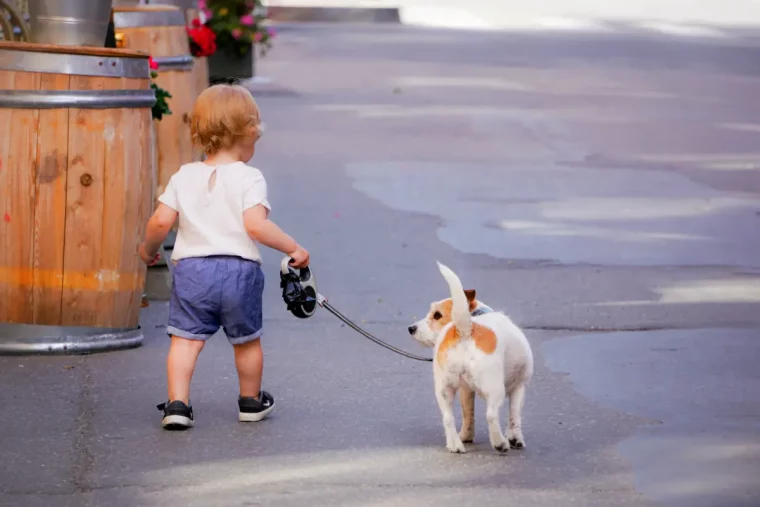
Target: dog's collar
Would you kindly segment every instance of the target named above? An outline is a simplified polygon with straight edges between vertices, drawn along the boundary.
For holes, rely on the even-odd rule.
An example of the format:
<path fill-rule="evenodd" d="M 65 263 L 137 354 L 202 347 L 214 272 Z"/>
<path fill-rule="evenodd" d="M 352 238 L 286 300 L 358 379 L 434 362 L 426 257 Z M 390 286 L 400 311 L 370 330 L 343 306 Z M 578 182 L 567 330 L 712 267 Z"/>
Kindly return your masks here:
<path fill-rule="evenodd" d="M 492 312 L 494 311 L 490 308 L 486 306 L 481 306 L 477 308 L 472 312 L 471 311 L 471 316 L 477 316 Z"/>

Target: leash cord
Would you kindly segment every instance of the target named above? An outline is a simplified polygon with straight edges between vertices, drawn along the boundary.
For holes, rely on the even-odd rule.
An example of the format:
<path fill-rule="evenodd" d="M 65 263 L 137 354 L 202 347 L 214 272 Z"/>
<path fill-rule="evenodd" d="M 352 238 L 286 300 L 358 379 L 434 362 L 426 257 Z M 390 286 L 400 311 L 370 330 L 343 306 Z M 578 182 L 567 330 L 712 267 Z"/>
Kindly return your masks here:
<path fill-rule="evenodd" d="M 409 353 L 395 347 L 375 337 L 366 331 L 342 314 L 336 309 L 319 293 L 317 298 L 319 305 L 326 309 L 340 320 L 363 336 L 380 345 L 398 354 L 417 361 L 432 362 L 432 358 L 426 358 Z"/>
<path fill-rule="evenodd" d="M 419 356 L 406 352 L 387 343 L 375 337 L 346 317 L 331 305 L 323 295 L 317 293 L 317 303 L 354 330 L 363 336 L 384 347 L 403 356 L 414 360 L 426 362 L 432 362 L 432 358 L 427 358 Z M 166 253 L 162 244 L 159 250 L 165 261 L 172 277 L 173 277 L 174 266 L 171 265 L 171 259 Z"/>

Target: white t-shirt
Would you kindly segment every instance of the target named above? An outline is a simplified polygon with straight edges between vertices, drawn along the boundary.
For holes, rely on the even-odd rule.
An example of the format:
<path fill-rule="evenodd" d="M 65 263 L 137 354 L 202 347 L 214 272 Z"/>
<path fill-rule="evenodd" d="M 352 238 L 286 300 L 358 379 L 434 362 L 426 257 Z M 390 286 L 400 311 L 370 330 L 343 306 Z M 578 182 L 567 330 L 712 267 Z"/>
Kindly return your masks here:
<path fill-rule="evenodd" d="M 171 178 L 159 201 L 180 213 L 178 232 L 172 255 L 174 261 L 189 257 L 203 257 L 215 255 L 237 256 L 261 263 L 261 255 L 255 241 L 250 238 L 243 223 L 243 212 L 260 204 L 271 210 L 267 197 L 267 186 L 262 172 L 241 162 L 212 166 L 200 161 L 183 165 Z M 214 187 L 209 191 L 211 178 L 215 170 L 216 176 Z"/>

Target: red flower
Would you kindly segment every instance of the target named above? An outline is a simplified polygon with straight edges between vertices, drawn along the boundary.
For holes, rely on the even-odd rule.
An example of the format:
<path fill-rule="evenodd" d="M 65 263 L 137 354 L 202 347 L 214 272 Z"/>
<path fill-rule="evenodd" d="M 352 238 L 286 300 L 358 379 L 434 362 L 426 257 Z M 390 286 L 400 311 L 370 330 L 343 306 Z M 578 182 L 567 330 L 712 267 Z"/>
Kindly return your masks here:
<path fill-rule="evenodd" d="M 197 17 L 191 21 L 191 25 L 196 28 L 200 27 L 201 26 L 201 22 L 199 18 Z"/>
<path fill-rule="evenodd" d="M 187 27 L 187 32 L 190 39 L 191 52 L 194 56 L 199 57 L 210 56 L 214 54 L 217 48 L 216 41 L 216 33 L 208 27 L 204 25 L 192 28 Z"/>
<path fill-rule="evenodd" d="M 150 57 L 149 55 L 149 65 L 150 69 L 155 70 L 156 70 L 160 67 L 159 66 L 154 60 L 151 55 Z"/>

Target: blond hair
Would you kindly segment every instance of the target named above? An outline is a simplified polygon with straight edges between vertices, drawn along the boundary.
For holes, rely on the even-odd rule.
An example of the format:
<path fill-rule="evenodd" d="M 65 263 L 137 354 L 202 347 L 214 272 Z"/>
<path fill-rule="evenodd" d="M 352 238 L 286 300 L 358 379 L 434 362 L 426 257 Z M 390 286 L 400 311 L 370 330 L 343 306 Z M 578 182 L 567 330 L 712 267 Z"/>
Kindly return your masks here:
<path fill-rule="evenodd" d="M 224 149 L 228 149 L 243 141 L 250 139 L 256 140 L 260 135 L 260 115 L 258 107 L 251 93 L 245 88 L 239 85 L 217 84 L 206 89 L 197 98 L 193 107 L 190 126 L 192 140 L 195 145 L 200 147 L 208 155 L 212 155 Z"/>

